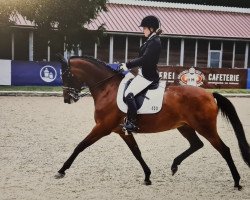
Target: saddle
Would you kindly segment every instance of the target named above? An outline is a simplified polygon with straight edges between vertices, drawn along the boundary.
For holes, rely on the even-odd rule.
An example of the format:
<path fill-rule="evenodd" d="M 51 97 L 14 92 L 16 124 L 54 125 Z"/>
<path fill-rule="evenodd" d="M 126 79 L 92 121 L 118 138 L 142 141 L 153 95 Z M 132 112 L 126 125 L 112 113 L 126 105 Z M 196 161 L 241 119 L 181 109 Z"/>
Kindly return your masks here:
<path fill-rule="evenodd" d="M 140 114 L 151 114 L 156 113 L 160 111 L 162 107 L 162 102 L 165 89 L 166 85 L 166 81 L 156 81 L 158 82 L 154 82 L 151 84 L 145 89 L 135 96 L 135 100 L 137 105 L 137 113 Z M 131 82 L 134 77 L 134 75 L 133 74 L 129 72 L 123 79 L 120 84 L 118 90 L 117 100 L 117 104 L 119 108 L 122 112 L 127 113 L 127 106 L 125 102 L 125 97 L 124 95 L 125 91 Z"/>

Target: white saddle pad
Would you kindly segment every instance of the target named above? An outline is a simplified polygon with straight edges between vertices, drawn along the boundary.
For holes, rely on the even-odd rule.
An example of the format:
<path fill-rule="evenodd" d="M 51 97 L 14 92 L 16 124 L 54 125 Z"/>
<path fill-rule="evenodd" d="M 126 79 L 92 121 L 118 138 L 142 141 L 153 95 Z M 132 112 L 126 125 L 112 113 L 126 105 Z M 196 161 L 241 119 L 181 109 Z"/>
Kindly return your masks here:
<path fill-rule="evenodd" d="M 139 114 L 153 114 L 158 112 L 161 110 L 162 106 L 163 97 L 166 85 L 166 81 L 160 81 L 159 86 L 157 89 L 152 90 L 148 90 L 146 94 L 146 97 L 141 108 L 136 112 Z M 121 82 L 118 89 L 117 100 L 117 104 L 119 108 L 122 112 L 127 113 L 127 106 L 124 102 L 123 100 L 124 90 L 126 84 L 129 79 L 134 78 L 134 75 L 131 73 L 127 73 L 126 75 Z"/>

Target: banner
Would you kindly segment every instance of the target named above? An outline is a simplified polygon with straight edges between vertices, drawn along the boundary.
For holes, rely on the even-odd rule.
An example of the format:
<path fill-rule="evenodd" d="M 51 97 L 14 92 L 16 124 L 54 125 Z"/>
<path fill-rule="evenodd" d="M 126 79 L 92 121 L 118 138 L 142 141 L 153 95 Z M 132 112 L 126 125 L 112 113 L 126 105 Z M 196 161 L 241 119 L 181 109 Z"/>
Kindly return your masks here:
<path fill-rule="evenodd" d="M 246 89 L 247 85 L 247 69 L 239 69 L 217 68 L 196 68 L 190 67 L 192 68 L 180 67 L 167 67 L 159 66 L 159 72 L 160 76 L 163 80 L 167 80 L 167 83 L 174 85 L 190 85 L 197 86 L 205 88 L 231 88 L 240 89 L 238 88 Z M 248 79 L 249 81 L 249 76 Z"/>
<path fill-rule="evenodd" d="M 168 85 L 191 85 L 206 88 L 221 88 L 250 89 L 250 69 L 241 69 L 219 68 L 195 68 L 163 66 L 158 66 L 159 74 L 162 79 L 167 81 Z M 61 73 L 61 64 L 58 62 L 40 62 L 20 61 L 0 60 L 0 85 L 27 86 L 62 86 Z M 112 68 L 117 70 L 119 64 L 110 64 Z"/>
<path fill-rule="evenodd" d="M 247 84 L 247 89 L 250 89 L 250 69 L 248 69 L 248 73 Z"/>
<path fill-rule="evenodd" d="M 62 85 L 61 76 L 61 64 L 57 62 L 34 62 L 16 61 L 12 61 L 11 68 L 11 85 L 16 86 L 57 86 Z"/>
<path fill-rule="evenodd" d="M 11 85 L 11 60 L 0 60 L 0 85 Z"/>

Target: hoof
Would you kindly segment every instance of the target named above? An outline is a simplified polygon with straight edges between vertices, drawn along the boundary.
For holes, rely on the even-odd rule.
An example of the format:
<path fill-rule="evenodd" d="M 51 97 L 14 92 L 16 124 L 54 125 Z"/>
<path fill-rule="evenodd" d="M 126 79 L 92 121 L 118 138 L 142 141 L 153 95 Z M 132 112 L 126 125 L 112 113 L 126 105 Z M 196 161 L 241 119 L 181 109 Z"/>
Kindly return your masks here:
<path fill-rule="evenodd" d="M 53 177 L 56 179 L 60 179 L 64 177 L 65 175 L 65 173 L 58 173 Z"/>
<path fill-rule="evenodd" d="M 235 185 L 234 187 L 238 189 L 240 191 L 244 188 L 240 185 Z"/>
<path fill-rule="evenodd" d="M 177 165 L 176 167 L 171 167 L 172 175 L 172 176 L 176 174 L 175 173 L 179 170 L 178 169 Z"/>
<path fill-rule="evenodd" d="M 149 180 L 144 180 L 144 185 L 152 185 L 152 182 Z"/>

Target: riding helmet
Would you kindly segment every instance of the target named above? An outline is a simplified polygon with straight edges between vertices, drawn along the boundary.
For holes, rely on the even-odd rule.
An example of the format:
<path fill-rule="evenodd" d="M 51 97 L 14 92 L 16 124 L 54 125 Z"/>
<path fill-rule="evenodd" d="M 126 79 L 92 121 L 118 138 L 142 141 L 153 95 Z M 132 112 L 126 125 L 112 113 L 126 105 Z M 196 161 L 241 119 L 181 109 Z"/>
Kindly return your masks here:
<path fill-rule="evenodd" d="M 160 24 L 159 19 L 156 17 L 152 15 L 148 16 L 146 16 L 146 17 L 142 19 L 140 26 L 140 27 L 144 27 L 153 28 L 155 30 L 157 30 L 159 28 Z"/>

